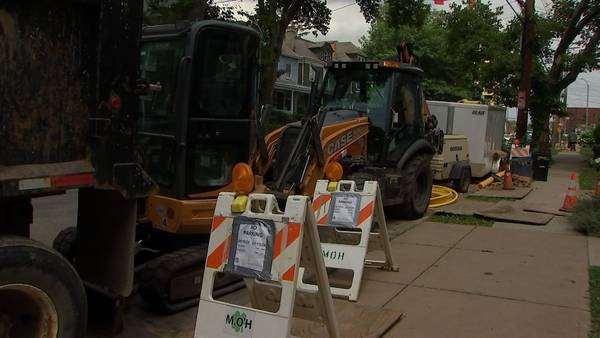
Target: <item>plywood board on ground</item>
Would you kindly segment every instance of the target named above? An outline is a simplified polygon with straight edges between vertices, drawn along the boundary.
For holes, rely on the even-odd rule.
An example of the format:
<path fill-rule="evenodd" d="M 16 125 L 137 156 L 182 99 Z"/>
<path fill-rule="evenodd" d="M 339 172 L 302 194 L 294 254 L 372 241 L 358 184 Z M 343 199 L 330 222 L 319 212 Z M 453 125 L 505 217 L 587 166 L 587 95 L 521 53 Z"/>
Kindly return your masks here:
<path fill-rule="evenodd" d="M 532 212 L 523 211 L 518 202 L 501 201 L 493 207 L 480 210 L 474 214 L 480 216 L 487 218 L 509 222 L 537 225 L 546 225 L 554 216 L 554 215 Z"/>
<path fill-rule="evenodd" d="M 359 338 L 374 338 L 381 337 L 397 323 L 402 319 L 402 312 L 390 309 L 383 309 L 362 305 L 344 300 L 335 300 L 334 304 L 341 335 L 340 336 L 346 338 L 354 337 Z M 292 334 L 299 337 L 314 338 L 327 337 L 327 330 L 324 325 L 302 319 L 294 318 L 292 325 Z"/>
<path fill-rule="evenodd" d="M 514 199 L 521 199 L 527 196 L 532 190 L 532 188 L 524 188 L 518 187 L 512 190 L 496 189 L 492 187 L 487 187 L 489 188 L 482 189 L 472 194 L 472 196 L 491 197 L 503 198 Z"/>
<path fill-rule="evenodd" d="M 441 212 L 454 214 L 461 215 L 472 215 L 476 212 L 481 209 L 490 207 L 496 204 L 496 201 L 481 201 L 473 199 L 467 199 L 465 195 L 460 195 L 458 200 L 454 203 L 444 206 L 432 209 L 435 212 Z"/>
<path fill-rule="evenodd" d="M 528 212 L 532 212 L 545 214 L 549 214 L 559 216 L 567 216 L 570 214 L 559 210 L 557 209 L 559 208 L 553 209 L 547 206 L 531 204 L 527 204 L 523 206 L 523 210 Z"/>

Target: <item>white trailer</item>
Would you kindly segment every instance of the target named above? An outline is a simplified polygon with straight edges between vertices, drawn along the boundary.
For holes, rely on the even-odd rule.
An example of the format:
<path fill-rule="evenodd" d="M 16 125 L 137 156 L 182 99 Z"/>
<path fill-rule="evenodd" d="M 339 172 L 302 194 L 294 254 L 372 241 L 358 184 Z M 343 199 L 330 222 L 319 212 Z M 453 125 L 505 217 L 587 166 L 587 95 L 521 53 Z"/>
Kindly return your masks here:
<path fill-rule="evenodd" d="M 498 106 L 491 106 L 479 104 L 471 104 L 437 101 L 427 101 L 430 113 L 436 117 L 438 121 L 438 128 L 442 129 L 445 134 L 458 134 L 467 136 L 469 147 L 469 158 L 471 166 L 471 173 L 473 177 L 482 177 L 490 173 L 497 172 L 499 167 L 500 157 L 503 140 L 506 115 L 506 108 Z"/>

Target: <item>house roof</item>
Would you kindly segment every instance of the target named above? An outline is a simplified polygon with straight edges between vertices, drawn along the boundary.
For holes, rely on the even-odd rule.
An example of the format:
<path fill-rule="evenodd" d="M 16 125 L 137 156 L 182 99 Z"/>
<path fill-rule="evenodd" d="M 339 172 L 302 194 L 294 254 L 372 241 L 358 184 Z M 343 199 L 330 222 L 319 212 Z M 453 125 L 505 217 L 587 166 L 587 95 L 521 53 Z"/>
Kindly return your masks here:
<path fill-rule="evenodd" d="M 351 42 L 338 42 L 334 42 L 335 48 L 335 53 L 333 59 L 336 61 L 348 61 L 352 60 L 351 55 L 358 55 L 362 57 L 366 57 L 366 54 L 359 48 Z"/>
<path fill-rule="evenodd" d="M 321 49 L 325 47 L 330 49 L 333 53 L 332 59 L 335 61 L 349 61 L 353 60 L 352 55 L 366 56 L 361 49 L 356 46 L 351 42 L 325 41 L 314 42 L 303 38 L 292 32 L 288 31 L 282 47 L 282 55 L 299 59 L 304 59 L 324 65 L 326 63 L 319 59 Z"/>

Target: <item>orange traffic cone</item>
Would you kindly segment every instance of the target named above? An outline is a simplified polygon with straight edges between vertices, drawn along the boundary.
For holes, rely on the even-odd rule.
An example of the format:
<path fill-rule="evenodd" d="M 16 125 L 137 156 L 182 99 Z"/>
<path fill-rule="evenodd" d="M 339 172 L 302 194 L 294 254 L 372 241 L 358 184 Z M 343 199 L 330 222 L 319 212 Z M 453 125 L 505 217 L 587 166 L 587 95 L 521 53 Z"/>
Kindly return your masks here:
<path fill-rule="evenodd" d="M 570 184 L 568 188 L 568 191 L 562 206 L 561 211 L 573 211 L 577 198 L 577 181 L 576 183 L 577 178 L 576 173 L 572 173 L 570 180 Z"/>
<path fill-rule="evenodd" d="M 515 188 L 513 184 L 512 176 L 511 173 L 510 164 L 508 164 L 506 165 L 505 174 L 503 178 L 503 189 L 506 190 L 514 190 Z"/>

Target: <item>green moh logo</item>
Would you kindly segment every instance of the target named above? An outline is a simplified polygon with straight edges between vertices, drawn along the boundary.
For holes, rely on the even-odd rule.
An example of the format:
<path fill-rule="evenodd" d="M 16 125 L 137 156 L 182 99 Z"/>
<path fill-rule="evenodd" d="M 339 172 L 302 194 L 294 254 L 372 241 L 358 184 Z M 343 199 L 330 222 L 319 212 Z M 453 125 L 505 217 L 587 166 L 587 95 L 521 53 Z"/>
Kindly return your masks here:
<path fill-rule="evenodd" d="M 237 333 L 243 333 L 245 329 L 250 330 L 252 329 L 252 320 L 248 320 L 246 314 L 237 310 L 233 315 L 227 314 L 226 317 L 226 324 L 231 326 L 232 329 Z"/>

